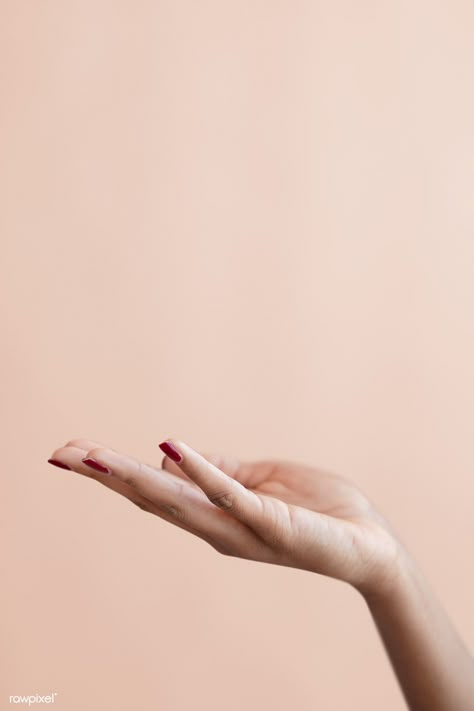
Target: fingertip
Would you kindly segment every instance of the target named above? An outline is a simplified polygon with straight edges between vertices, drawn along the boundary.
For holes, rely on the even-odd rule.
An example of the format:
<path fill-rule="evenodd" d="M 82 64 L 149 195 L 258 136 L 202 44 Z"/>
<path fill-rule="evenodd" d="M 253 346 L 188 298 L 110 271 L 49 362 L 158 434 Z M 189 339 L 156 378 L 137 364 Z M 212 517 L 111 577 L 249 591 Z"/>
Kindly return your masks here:
<path fill-rule="evenodd" d="M 109 464 L 109 453 L 106 448 L 96 447 L 87 452 L 86 456 L 81 459 L 81 462 L 90 468 L 102 474 L 113 474 Z"/>
<path fill-rule="evenodd" d="M 49 463 L 57 467 L 68 470 L 71 470 L 71 467 L 70 467 L 66 464 L 65 463 L 53 458 L 47 459 L 48 463 Z"/>
<path fill-rule="evenodd" d="M 171 460 L 177 464 L 180 464 L 183 460 L 183 456 L 176 445 L 170 440 L 166 439 L 158 445 L 162 452 L 164 452 Z"/>
<path fill-rule="evenodd" d="M 180 464 L 183 460 L 183 456 L 178 447 L 169 439 L 159 443 L 159 446 L 162 451 L 167 456 L 173 461 Z"/>

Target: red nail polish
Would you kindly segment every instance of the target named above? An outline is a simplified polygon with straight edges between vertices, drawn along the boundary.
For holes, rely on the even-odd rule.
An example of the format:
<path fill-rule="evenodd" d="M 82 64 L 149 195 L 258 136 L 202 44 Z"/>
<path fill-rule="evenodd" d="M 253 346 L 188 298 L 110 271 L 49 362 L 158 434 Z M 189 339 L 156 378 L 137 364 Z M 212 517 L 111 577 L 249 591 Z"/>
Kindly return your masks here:
<path fill-rule="evenodd" d="M 170 442 L 165 441 L 159 444 L 160 449 L 175 462 L 180 462 L 183 458 L 177 448 Z"/>
<path fill-rule="evenodd" d="M 96 460 L 92 458 L 85 458 L 81 460 L 81 461 L 98 472 L 106 474 L 111 474 L 111 473 L 110 469 Z"/>
<path fill-rule="evenodd" d="M 48 462 L 56 466 L 67 470 L 71 470 L 71 468 L 67 465 L 57 460 L 53 459 L 48 459 Z"/>

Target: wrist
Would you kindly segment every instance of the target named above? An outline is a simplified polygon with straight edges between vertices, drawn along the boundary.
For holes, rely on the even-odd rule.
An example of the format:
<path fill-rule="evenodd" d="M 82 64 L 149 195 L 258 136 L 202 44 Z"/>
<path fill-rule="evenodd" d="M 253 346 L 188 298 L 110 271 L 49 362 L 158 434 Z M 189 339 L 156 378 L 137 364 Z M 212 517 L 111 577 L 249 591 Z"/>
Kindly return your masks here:
<path fill-rule="evenodd" d="M 401 542 L 393 538 L 393 549 L 374 574 L 361 584 L 355 587 L 369 606 L 380 604 L 384 606 L 395 603 L 413 582 L 418 574 L 417 565 L 408 551 Z"/>

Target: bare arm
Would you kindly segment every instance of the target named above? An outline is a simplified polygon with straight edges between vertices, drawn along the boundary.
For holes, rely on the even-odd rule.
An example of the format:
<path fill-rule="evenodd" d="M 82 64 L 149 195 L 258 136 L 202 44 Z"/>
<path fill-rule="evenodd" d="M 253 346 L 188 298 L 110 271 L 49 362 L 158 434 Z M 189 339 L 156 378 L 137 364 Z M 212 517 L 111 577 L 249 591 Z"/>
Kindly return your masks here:
<path fill-rule="evenodd" d="M 398 572 L 390 589 L 384 591 L 368 590 L 363 594 L 372 615 L 409 708 L 413 711 L 472 711 L 474 707 L 474 661 L 412 557 L 401 547 L 397 565 Z"/>

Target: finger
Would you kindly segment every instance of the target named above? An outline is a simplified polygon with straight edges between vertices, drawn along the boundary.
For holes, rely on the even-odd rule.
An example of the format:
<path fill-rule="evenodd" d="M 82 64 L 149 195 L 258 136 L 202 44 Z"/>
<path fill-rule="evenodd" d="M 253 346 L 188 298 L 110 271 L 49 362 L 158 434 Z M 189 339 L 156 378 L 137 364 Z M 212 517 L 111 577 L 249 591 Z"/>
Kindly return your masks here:
<path fill-rule="evenodd" d="M 232 455 L 225 455 L 217 453 L 211 453 L 201 452 L 201 455 L 208 461 L 226 473 L 227 475 L 240 480 L 239 474 L 242 470 L 242 462 L 236 457 Z M 192 481 L 176 462 L 174 462 L 168 455 L 164 455 L 161 464 L 161 468 L 174 474 L 179 477 L 191 482 Z M 193 486 L 197 486 L 193 481 Z"/>
<path fill-rule="evenodd" d="M 202 490 L 213 505 L 224 510 L 240 521 L 252 528 L 260 525 L 263 503 L 258 496 L 210 462 L 184 442 L 173 439 L 169 439 L 159 445 L 162 450 L 176 462 L 179 466 Z"/>
<path fill-rule="evenodd" d="M 96 481 L 126 498 L 142 510 L 151 513 L 168 522 L 199 537 L 221 553 L 229 553 L 228 549 L 222 542 L 215 540 L 203 533 L 194 529 L 185 523 L 165 507 L 161 508 L 119 479 L 106 473 L 101 473 L 93 469 L 81 460 L 86 457 L 88 450 L 75 445 L 97 445 L 97 443 L 91 440 L 78 439 L 69 441 L 66 446 L 55 450 L 50 460 L 63 464 L 69 469 Z"/>
<path fill-rule="evenodd" d="M 93 440 L 82 438 L 77 438 L 69 441 L 65 446 L 69 446 L 78 447 L 85 450 L 86 452 L 96 448 L 107 449 L 119 453 L 118 451 L 100 442 Z M 179 467 L 174 466 L 170 468 L 166 467 L 168 471 L 181 479 L 183 479 L 196 486 L 180 469 Z M 167 461 L 168 467 L 170 462 L 168 457 Z M 162 469 L 165 468 L 162 463 Z"/>
<path fill-rule="evenodd" d="M 111 479 L 109 474 L 105 472 L 100 472 L 93 469 L 82 461 L 89 450 L 97 448 L 105 448 L 105 445 L 93 440 L 82 438 L 77 438 L 67 442 L 63 448 L 58 448 L 52 455 L 53 463 L 74 469 L 75 471 L 95 480 L 99 481 L 110 488 L 126 496 L 136 502 L 138 494 L 131 487 L 117 479 Z M 111 451 L 116 451 L 111 448 Z"/>
<path fill-rule="evenodd" d="M 220 552 L 229 552 L 227 548 L 221 543 L 208 537 L 182 522 L 178 517 L 164 508 L 160 508 L 151 501 L 140 494 L 130 486 L 122 481 L 105 473 L 98 472 L 82 462 L 88 451 L 98 448 L 106 448 L 105 444 L 94 440 L 83 438 L 75 438 L 66 442 L 67 452 L 63 448 L 56 450 L 53 454 L 57 464 L 62 464 L 98 482 L 129 500 L 139 508 L 173 524 L 180 528 L 200 537 Z M 170 474 L 187 480 L 191 486 L 198 487 L 176 466 L 175 471 Z M 114 452 L 118 451 L 110 448 Z"/>
<path fill-rule="evenodd" d="M 165 511 L 190 528 L 207 536 L 227 547 L 231 547 L 253 537 L 251 533 L 242 523 L 224 515 L 217 507 L 213 506 L 200 489 L 189 482 L 179 479 L 168 472 L 149 466 L 132 457 L 104 448 L 93 448 L 82 460 L 90 463 L 94 461 L 94 467 L 98 463 L 112 474 L 111 478 L 116 478 L 133 489 L 160 509 Z"/>
<path fill-rule="evenodd" d="M 128 498 L 134 503 L 140 503 L 141 498 L 145 504 L 146 499 L 140 495 L 125 483 L 111 476 L 106 472 L 100 472 L 92 468 L 82 461 L 86 456 L 88 450 L 74 445 L 73 442 L 85 444 L 96 444 L 90 440 L 73 440 L 64 447 L 56 449 L 49 461 L 55 463 L 60 463 L 70 469 L 87 477 L 95 480 L 107 487 Z"/>

